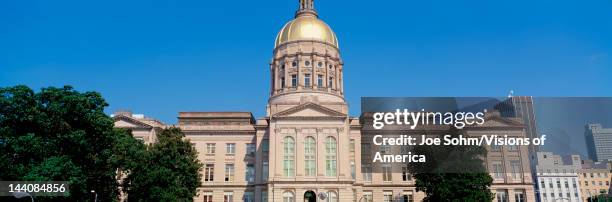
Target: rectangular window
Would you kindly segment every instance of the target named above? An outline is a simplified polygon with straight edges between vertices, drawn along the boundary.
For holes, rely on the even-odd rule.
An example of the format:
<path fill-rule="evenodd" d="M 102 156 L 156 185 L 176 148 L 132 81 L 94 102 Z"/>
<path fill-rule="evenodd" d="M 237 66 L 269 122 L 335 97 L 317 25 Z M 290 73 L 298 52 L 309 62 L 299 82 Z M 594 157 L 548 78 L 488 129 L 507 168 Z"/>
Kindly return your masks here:
<path fill-rule="evenodd" d="M 204 168 L 204 181 L 208 182 L 212 182 L 214 179 L 214 164 L 206 164 Z"/>
<path fill-rule="evenodd" d="M 549 183 L 547 184 L 549 184 L 549 188 L 554 188 L 553 183 L 553 179 L 550 179 Z"/>
<path fill-rule="evenodd" d="M 412 180 L 412 177 L 410 173 L 409 172 L 408 167 L 402 167 L 402 180 L 404 181 L 408 181 Z"/>
<path fill-rule="evenodd" d="M 507 147 L 509 151 L 517 151 L 518 150 L 518 146 L 516 145 L 508 145 Z"/>
<path fill-rule="evenodd" d="M 297 85 L 297 75 L 291 75 L 291 81 L 292 87 L 296 87 Z"/>
<path fill-rule="evenodd" d="M 286 137 L 283 144 L 284 144 L 284 153 L 283 166 L 284 176 L 287 177 L 292 177 L 294 176 L 295 168 L 295 147 L 293 138 L 289 137 Z"/>
<path fill-rule="evenodd" d="M 323 87 L 324 82 L 323 77 L 323 75 L 318 75 L 317 78 L 317 84 L 319 87 Z"/>
<path fill-rule="evenodd" d="M 373 202 L 373 195 L 372 191 L 364 191 L 363 194 L 363 198 L 364 202 Z"/>
<path fill-rule="evenodd" d="M 368 165 L 363 165 L 362 168 L 362 172 L 363 180 L 367 182 L 371 182 L 372 180 L 372 168 Z"/>
<path fill-rule="evenodd" d="M 351 176 L 354 181 L 356 179 L 356 175 L 355 160 L 353 159 L 350 160 L 351 172 Z"/>
<path fill-rule="evenodd" d="M 246 153 L 247 151 L 246 155 L 251 156 L 255 156 L 256 149 L 256 145 L 252 143 L 247 143 L 246 146 Z"/>
<path fill-rule="evenodd" d="M 493 166 L 494 178 L 497 179 L 503 179 L 503 175 L 504 171 L 503 170 L 502 163 L 500 162 L 493 162 L 493 164 L 492 162 Z"/>
<path fill-rule="evenodd" d="M 253 164 L 248 164 L 247 167 L 245 175 L 245 181 L 250 182 L 254 182 L 255 180 L 255 168 Z"/>
<path fill-rule="evenodd" d="M 379 146 L 381 154 L 391 154 L 391 146 L 389 145 L 383 145 Z"/>
<path fill-rule="evenodd" d="M 203 202 L 212 202 L 213 200 L 213 192 L 207 191 L 208 192 L 204 192 L 203 195 Z"/>
<path fill-rule="evenodd" d="M 400 202 L 412 202 L 414 201 L 412 192 L 410 191 L 403 191 Z"/>
<path fill-rule="evenodd" d="M 307 140 L 305 144 L 304 143 L 304 148 L 305 172 L 305 176 L 315 176 L 316 168 L 316 151 L 315 153 L 316 145 L 314 139 L 310 138 L 305 139 Z"/>
<path fill-rule="evenodd" d="M 266 161 L 265 160 L 262 164 L 262 179 L 263 181 L 267 181 L 268 177 L 268 175 L 269 163 Z"/>
<path fill-rule="evenodd" d="M 494 144 L 492 145 L 490 145 L 491 151 L 501 151 L 501 146 Z"/>
<path fill-rule="evenodd" d="M 245 193 L 244 191 L 243 200 L 245 202 L 254 202 L 254 192 L 250 191 L 246 191 Z"/>
<path fill-rule="evenodd" d="M 235 153 L 235 143 L 227 143 L 226 146 L 226 154 L 229 155 L 234 155 Z"/>
<path fill-rule="evenodd" d="M 337 173 L 337 147 L 336 142 L 333 138 L 329 137 L 328 138 L 325 143 L 326 155 L 326 176 L 328 176 L 335 177 Z"/>
<path fill-rule="evenodd" d="M 267 191 L 262 191 L 261 194 L 261 202 L 268 202 L 268 196 Z"/>
<path fill-rule="evenodd" d="M 281 85 L 281 88 L 284 88 L 285 86 L 285 77 L 281 77 L 281 83 L 280 81 Z"/>
<path fill-rule="evenodd" d="M 512 175 L 513 179 L 520 179 L 521 177 L 521 171 L 522 173 L 521 165 L 520 161 L 510 161 L 510 163 L 512 171 Z"/>
<path fill-rule="evenodd" d="M 311 86 L 311 75 L 309 74 L 305 74 L 304 77 L 304 85 L 308 87 Z"/>
<path fill-rule="evenodd" d="M 497 200 L 497 202 L 509 202 L 508 195 L 507 191 L 503 190 L 497 190 L 496 196 Z"/>
<path fill-rule="evenodd" d="M 207 143 L 206 146 L 206 154 L 215 154 L 215 143 Z"/>
<path fill-rule="evenodd" d="M 391 165 L 387 164 L 383 165 L 382 166 L 382 171 L 383 177 L 383 181 L 388 182 L 392 181 L 392 174 Z"/>
<path fill-rule="evenodd" d="M 525 195 L 523 190 L 515 190 L 515 202 L 525 202 Z"/>
<path fill-rule="evenodd" d="M 262 140 L 261 144 L 261 148 L 263 154 L 264 152 L 264 155 L 268 153 L 269 151 L 269 140 L 265 139 L 266 140 Z"/>
<path fill-rule="evenodd" d="M 383 194 L 383 201 L 386 202 L 393 202 L 393 192 L 391 191 L 384 191 Z"/>
<path fill-rule="evenodd" d="M 234 164 L 226 164 L 225 167 L 225 181 L 228 182 L 234 181 L 234 173 L 235 169 L 234 168 Z"/>
<path fill-rule="evenodd" d="M 233 202 L 233 192 L 224 192 L 224 202 Z"/>
<path fill-rule="evenodd" d="M 328 86 L 328 87 L 332 88 L 333 86 L 333 77 L 329 77 Z"/>

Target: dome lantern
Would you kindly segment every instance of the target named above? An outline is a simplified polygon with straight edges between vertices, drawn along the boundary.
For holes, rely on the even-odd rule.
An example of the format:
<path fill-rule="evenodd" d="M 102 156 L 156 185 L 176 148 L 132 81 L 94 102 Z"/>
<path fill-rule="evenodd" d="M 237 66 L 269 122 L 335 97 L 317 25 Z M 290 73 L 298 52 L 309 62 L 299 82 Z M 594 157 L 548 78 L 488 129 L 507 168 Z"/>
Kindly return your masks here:
<path fill-rule="evenodd" d="M 275 43 L 275 48 L 287 42 L 302 41 L 315 41 L 322 42 L 335 47 L 338 48 L 338 43 L 336 35 L 330 27 L 324 22 L 319 19 L 317 13 L 314 8 L 314 0 L 299 0 L 299 8 L 296 14 L 295 19 L 285 24 L 277 36 Z"/>

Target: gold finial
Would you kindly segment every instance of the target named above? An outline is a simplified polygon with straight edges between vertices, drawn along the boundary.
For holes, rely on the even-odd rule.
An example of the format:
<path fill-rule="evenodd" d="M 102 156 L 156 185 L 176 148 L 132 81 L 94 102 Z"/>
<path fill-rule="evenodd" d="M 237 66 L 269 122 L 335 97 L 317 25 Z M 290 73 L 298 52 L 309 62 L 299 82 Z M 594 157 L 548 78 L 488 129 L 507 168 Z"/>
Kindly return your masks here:
<path fill-rule="evenodd" d="M 299 0 L 299 8 L 297 12 L 296 13 L 296 17 L 298 17 L 304 15 L 312 15 L 317 16 L 317 14 L 314 8 L 314 0 Z"/>

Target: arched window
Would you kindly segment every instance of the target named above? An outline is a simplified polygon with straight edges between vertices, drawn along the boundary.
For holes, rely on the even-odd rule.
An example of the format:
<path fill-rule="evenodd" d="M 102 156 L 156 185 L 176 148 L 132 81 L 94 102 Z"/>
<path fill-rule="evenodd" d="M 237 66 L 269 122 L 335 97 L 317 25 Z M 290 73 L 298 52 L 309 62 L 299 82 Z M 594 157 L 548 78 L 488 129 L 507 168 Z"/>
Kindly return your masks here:
<path fill-rule="evenodd" d="M 293 193 L 289 191 L 287 191 L 283 193 L 283 202 L 295 202 L 295 198 Z"/>
<path fill-rule="evenodd" d="M 327 198 L 326 202 L 338 202 L 338 194 L 337 196 L 336 192 L 332 191 L 330 191 L 326 194 L 328 195 Z"/>
<path fill-rule="evenodd" d="M 326 176 L 336 176 L 337 164 L 337 149 L 336 138 L 335 140 L 332 136 L 326 138 L 325 142 L 326 154 Z"/>
<path fill-rule="evenodd" d="M 283 142 L 284 146 L 283 145 L 284 151 L 284 159 L 283 164 L 284 172 L 284 176 L 289 177 L 295 176 L 294 175 L 295 167 L 294 169 L 295 161 L 295 142 L 293 138 L 289 136 L 288 136 L 286 137 L 285 137 Z"/>
<path fill-rule="evenodd" d="M 305 162 L 305 175 L 308 176 L 315 176 L 316 169 L 316 165 L 315 161 L 316 157 L 316 145 L 315 140 L 314 138 L 309 136 L 305 140 L 304 148 Z"/>

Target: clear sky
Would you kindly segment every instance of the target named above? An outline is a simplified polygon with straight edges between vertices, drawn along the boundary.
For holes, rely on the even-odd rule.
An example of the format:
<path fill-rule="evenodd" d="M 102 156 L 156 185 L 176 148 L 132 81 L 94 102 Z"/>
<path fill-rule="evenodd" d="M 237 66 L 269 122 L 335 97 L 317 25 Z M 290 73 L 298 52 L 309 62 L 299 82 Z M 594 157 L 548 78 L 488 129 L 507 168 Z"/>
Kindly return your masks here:
<path fill-rule="evenodd" d="M 128 109 L 174 124 L 178 111 L 251 111 L 257 117 L 263 116 L 269 93 L 269 63 L 276 34 L 286 22 L 292 19 L 299 0 L 225 0 L 221 1 L 177 0 L 36 1 L 0 1 L 0 86 L 25 84 L 35 89 L 47 86 L 72 85 L 82 91 L 100 91 L 110 104 L 109 113 L 118 109 Z M 375 1 L 353 0 L 315 0 L 315 5 L 322 19 L 332 27 L 338 36 L 344 63 L 346 96 L 354 116 L 359 113 L 359 98 L 363 96 L 506 96 L 511 89 L 518 95 L 551 96 L 612 96 L 612 2 L 608 0 L 569 1 L 563 0 L 519 0 L 509 1 L 475 0 L 381 0 Z"/>

